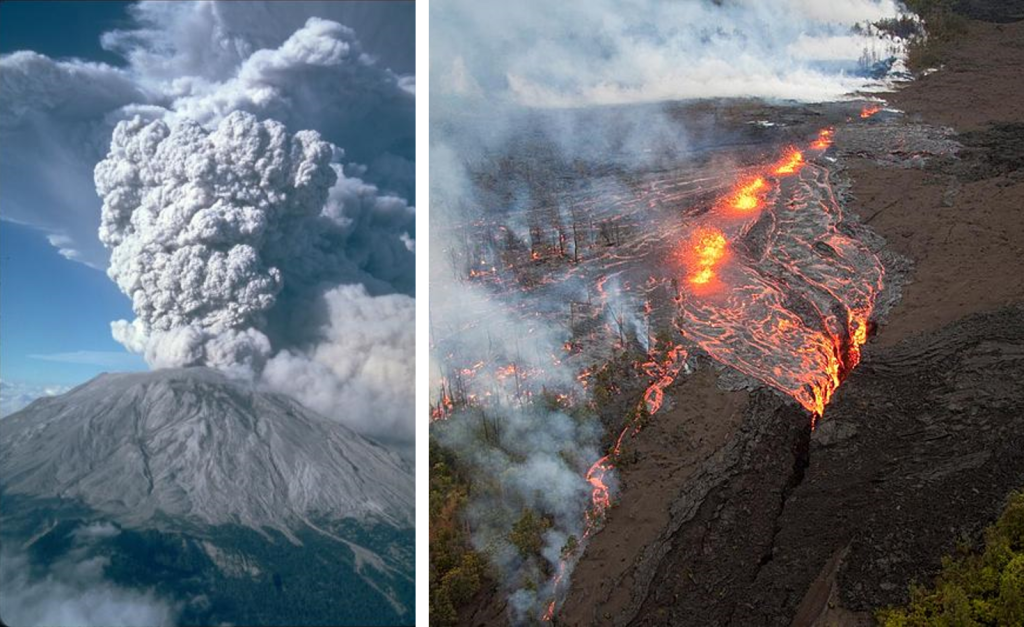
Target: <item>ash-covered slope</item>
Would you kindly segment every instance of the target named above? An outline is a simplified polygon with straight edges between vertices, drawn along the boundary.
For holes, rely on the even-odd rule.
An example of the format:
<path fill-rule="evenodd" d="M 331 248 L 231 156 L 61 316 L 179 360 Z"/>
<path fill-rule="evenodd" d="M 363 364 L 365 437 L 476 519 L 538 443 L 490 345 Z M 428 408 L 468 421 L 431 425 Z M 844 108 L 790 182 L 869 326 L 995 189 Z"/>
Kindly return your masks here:
<path fill-rule="evenodd" d="M 341 425 L 315 414 L 287 396 L 263 393 L 205 367 L 124 374 L 105 374 L 60 396 L 41 399 L 0 422 L 0 485 L 4 494 L 75 500 L 126 526 L 163 528 L 236 524 L 255 529 L 274 528 L 292 538 L 292 531 L 317 521 L 351 519 L 397 527 L 413 526 L 414 479 L 399 457 Z"/>

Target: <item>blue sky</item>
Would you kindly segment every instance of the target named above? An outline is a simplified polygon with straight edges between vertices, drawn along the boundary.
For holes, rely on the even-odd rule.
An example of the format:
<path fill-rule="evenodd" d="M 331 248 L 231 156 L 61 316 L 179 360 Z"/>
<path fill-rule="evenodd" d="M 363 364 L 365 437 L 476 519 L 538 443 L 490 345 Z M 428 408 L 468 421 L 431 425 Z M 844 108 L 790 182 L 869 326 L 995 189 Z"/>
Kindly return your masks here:
<path fill-rule="evenodd" d="M 61 257 L 42 232 L 4 220 L 3 197 L 0 192 L 0 379 L 41 386 L 78 384 L 104 371 L 140 370 L 146 367 L 141 357 L 129 354 L 111 337 L 109 324 L 112 320 L 132 317 L 130 302 L 103 272 Z M 0 3 L 0 53 L 31 50 L 54 57 L 74 57 L 120 65 L 119 57 L 103 50 L 99 40 L 101 32 L 125 24 L 127 2 L 19 2 Z"/>
<path fill-rule="evenodd" d="M 116 65 L 123 65 L 123 58 L 102 49 L 99 36 L 105 31 L 127 25 L 126 7 L 131 3 L 126 2 L 90 1 L 86 2 L 59 0 L 48 2 L 13 0 L 0 3 L 0 53 L 22 50 L 32 50 L 55 58 L 74 57 Z"/>
<path fill-rule="evenodd" d="M 61 257 L 42 234 L 30 228 L 0 221 L 0 361 L 0 378 L 41 385 L 78 383 L 104 371 L 145 369 L 145 363 L 140 357 L 128 354 L 110 335 L 110 320 L 132 317 L 130 302 L 104 273 Z"/>

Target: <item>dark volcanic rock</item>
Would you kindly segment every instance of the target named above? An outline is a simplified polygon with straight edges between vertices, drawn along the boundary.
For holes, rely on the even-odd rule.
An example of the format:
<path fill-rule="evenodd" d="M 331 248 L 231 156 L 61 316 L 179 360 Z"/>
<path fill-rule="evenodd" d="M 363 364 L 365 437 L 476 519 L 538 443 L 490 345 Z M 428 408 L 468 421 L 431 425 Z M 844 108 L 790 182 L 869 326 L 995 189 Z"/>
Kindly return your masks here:
<path fill-rule="evenodd" d="M 967 318 L 933 334 L 914 337 L 890 348 L 869 347 L 863 362 L 841 388 L 810 439 L 797 411 L 763 400 L 751 403 L 747 423 L 761 426 L 741 432 L 732 470 L 696 504 L 688 492 L 677 501 L 689 511 L 651 571 L 648 586 L 640 576 L 633 606 L 616 619 L 619 624 L 790 625 L 814 580 L 839 555 L 835 576 L 840 604 L 851 610 L 868 611 L 905 600 L 910 581 L 930 581 L 940 566 L 940 558 L 964 538 L 978 542 L 981 530 L 996 518 L 1009 492 L 1024 485 L 1024 309 L 1015 307 Z M 815 617 L 826 601 L 824 596 L 801 607 L 801 617 Z"/>

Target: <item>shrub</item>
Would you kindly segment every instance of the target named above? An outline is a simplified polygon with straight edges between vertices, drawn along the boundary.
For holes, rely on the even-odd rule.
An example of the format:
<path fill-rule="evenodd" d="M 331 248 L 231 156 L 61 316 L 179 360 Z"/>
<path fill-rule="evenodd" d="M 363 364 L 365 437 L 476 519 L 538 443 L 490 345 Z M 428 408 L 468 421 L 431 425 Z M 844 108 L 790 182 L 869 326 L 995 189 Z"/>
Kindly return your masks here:
<path fill-rule="evenodd" d="M 942 570 L 933 589 L 911 586 L 909 605 L 899 608 L 886 608 L 878 612 L 877 617 L 882 627 L 894 627 L 1024 625 L 1024 490 L 1011 495 L 1008 505 L 998 521 L 986 531 L 984 552 L 976 555 L 964 549 L 958 556 L 944 558 Z"/>

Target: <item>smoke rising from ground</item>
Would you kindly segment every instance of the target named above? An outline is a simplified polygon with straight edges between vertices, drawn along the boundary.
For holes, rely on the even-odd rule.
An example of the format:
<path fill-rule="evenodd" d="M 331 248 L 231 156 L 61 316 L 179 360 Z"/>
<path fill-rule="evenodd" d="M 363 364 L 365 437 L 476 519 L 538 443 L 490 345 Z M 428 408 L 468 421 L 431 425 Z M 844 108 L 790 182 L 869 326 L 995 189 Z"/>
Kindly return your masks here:
<path fill-rule="evenodd" d="M 530 107 L 574 107 L 716 97 L 759 97 L 813 101 L 834 99 L 855 90 L 879 86 L 863 72 L 865 64 L 890 57 L 901 50 L 900 41 L 851 31 L 851 27 L 898 15 L 900 10 L 895 0 L 846 0 L 828 3 L 794 0 L 713 2 L 706 0 L 670 3 L 642 0 L 551 6 L 541 2 L 502 4 L 465 1 L 433 8 L 432 23 L 436 34 L 431 53 L 432 82 L 438 93 L 511 102 Z"/>
<path fill-rule="evenodd" d="M 589 505 L 590 487 L 580 480 L 591 460 L 596 458 L 600 430 L 595 421 L 538 406 L 517 409 L 509 406 L 468 410 L 439 425 L 433 432 L 438 441 L 458 455 L 461 463 L 483 478 L 464 513 L 473 531 L 472 540 L 475 549 L 488 558 L 501 574 L 501 584 L 509 599 L 515 624 L 531 623 L 538 607 L 549 600 L 554 592 L 550 578 L 543 572 L 556 570 L 570 536 L 579 541 L 584 529 L 584 513 Z M 539 556 L 523 554 L 511 539 L 513 528 L 528 509 L 551 524 L 540 533 L 542 545 Z"/>
<path fill-rule="evenodd" d="M 472 184 L 467 155 L 485 154 L 492 147 L 454 141 L 431 146 L 431 383 L 433 402 L 443 402 L 436 394 L 443 387 L 462 402 L 448 418 L 434 423 L 431 434 L 457 457 L 465 472 L 474 478 L 472 497 L 463 513 L 472 531 L 472 545 L 497 569 L 514 624 L 527 624 L 538 618 L 538 610 L 556 593 L 549 573 L 557 571 L 565 549 L 581 539 L 590 498 L 590 485 L 582 478 L 598 454 L 601 430 L 596 418 L 587 412 L 568 412 L 557 403 L 559 393 L 585 399 L 573 366 L 561 362 L 570 331 L 530 312 L 530 305 L 512 289 L 496 293 L 488 286 L 469 280 L 466 266 L 480 263 L 470 250 L 491 258 L 488 242 L 472 240 L 463 228 L 479 219 L 479 212 L 504 212 L 511 230 L 528 230 L 525 225 L 512 226 L 527 213 L 529 198 L 521 196 L 518 210 L 499 207 L 497 201 Z M 528 512 L 541 526 L 539 552 L 524 554 L 513 539 L 514 530 Z M 480 135 L 469 132 L 474 138 L 486 138 L 487 129 L 481 120 Z M 568 572 L 561 584 L 568 584 Z"/>

